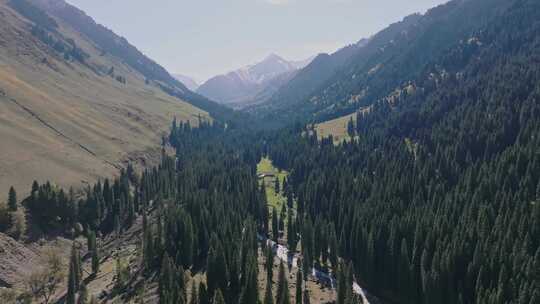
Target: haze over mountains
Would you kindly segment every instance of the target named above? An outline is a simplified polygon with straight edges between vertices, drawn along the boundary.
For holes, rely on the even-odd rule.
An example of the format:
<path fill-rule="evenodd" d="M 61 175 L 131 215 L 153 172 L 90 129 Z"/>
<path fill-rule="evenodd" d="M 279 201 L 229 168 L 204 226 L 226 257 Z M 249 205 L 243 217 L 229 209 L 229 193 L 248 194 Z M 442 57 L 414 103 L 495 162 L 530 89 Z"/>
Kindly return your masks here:
<path fill-rule="evenodd" d="M 190 90 L 196 92 L 200 85 L 199 82 L 192 78 L 188 76 L 180 74 L 173 74 L 174 77 L 183 84 Z"/>
<path fill-rule="evenodd" d="M 197 93 L 232 107 L 244 107 L 247 105 L 263 102 L 283 85 L 293 78 L 296 72 L 310 63 L 313 58 L 299 61 L 288 61 L 277 55 L 271 54 L 259 63 L 253 64 L 225 74 L 216 76 L 208 80 L 197 89 Z"/>

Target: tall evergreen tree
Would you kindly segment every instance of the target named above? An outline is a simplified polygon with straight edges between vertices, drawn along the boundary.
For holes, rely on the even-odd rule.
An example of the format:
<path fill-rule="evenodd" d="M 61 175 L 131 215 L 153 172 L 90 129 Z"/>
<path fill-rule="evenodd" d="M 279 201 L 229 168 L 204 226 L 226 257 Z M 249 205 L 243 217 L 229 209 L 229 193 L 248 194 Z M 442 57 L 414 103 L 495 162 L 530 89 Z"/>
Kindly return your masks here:
<path fill-rule="evenodd" d="M 87 304 L 88 302 L 88 293 L 87 288 L 85 282 L 81 283 L 78 297 L 77 304 Z"/>
<path fill-rule="evenodd" d="M 271 224 L 272 230 L 272 240 L 275 242 L 277 242 L 279 237 L 279 221 L 276 208 L 274 206 L 272 209 L 272 226 Z"/>
<path fill-rule="evenodd" d="M 202 283 L 199 283 L 199 290 L 198 294 L 199 298 L 199 303 L 202 304 L 211 304 L 211 299 L 208 293 L 208 291 L 204 282 L 200 282 Z"/>
<path fill-rule="evenodd" d="M 71 261 L 69 266 L 68 281 L 68 285 L 66 299 L 66 303 L 69 304 L 75 304 L 76 299 L 77 285 L 76 279 L 77 275 L 76 272 L 75 267 Z"/>
<path fill-rule="evenodd" d="M 290 302 L 290 297 L 288 283 L 287 277 L 285 272 L 285 268 L 283 264 L 283 262 L 280 262 L 278 278 L 278 283 L 276 297 L 276 304 L 289 304 Z"/>
<path fill-rule="evenodd" d="M 270 279 L 267 278 L 266 282 L 266 286 L 264 300 L 264 304 L 274 304 L 274 302 L 272 292 L 272 281 L 271 277 Z"/>
<path fill-rule="evenodd" d="M 274 259 L 274 255 L 273 251 L 272 246 L 268 245 L 266 248 L 265 267 L 267 275 L 267 280 L 271 281 L 273 278 L 273 271 Z"/>
<path fill-rule="evenodd" d="M 8 197 L 8 206 L 10 211 L 17 211 L 18 207 L 17 206 L 17 195 L 15 190 L 13 186 L 11 188 L 10 186 Z"/>
<path fill-rule="evenodd" d="M 220 241 L 218 240 L 216 234 L 212 238 L 211 245 L 208 256 L 207 261 L 207 281 L 209 294 L 213 295 L 218 288 L 223 290 L 227 289 L 229 278 L 229 272 L 226 258 L 225 257 L 223 248 Z"/>
<path fill-rule="evenodd" d="M 302 287 L 303 283 L 303 275 L 301 269 L 298 269 L 298 271 L 296 277 L 296 292 L 295 303 L 297 304 L 301 304 L 303 303 L 302 299 L 303 291 Z"/>
<path fill-rule="evenodd" d="M 258 295 L 258 285 L 257 281 L 258 269 L 258 265 L 254 254 L 250 254 L 249 262 L 248 260 L 247 264 L 247 268 L 245 281 L 242 290 L 239 302 L 239 304 L 243 304 L 258 303 L 259 296 Z"/>

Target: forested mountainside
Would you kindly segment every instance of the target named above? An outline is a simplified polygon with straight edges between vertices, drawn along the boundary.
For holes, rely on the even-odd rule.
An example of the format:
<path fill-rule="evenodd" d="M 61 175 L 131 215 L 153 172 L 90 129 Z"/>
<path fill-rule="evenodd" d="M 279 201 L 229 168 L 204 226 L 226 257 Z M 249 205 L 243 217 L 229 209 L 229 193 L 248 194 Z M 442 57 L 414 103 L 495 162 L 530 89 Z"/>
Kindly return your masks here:
<path fill-rule="evenodd" d="M 253 114 L 264 113 L 290 106 L 305 98 L 326 81 L 362 48 L 368 43 L 369 39 L 363 39 L 356 43 L 345 47 L 332 54 L 320 54 L 313 59 L 307 66 L 301 69 L 285 82 L 269 93 L 271 94 L 264 99 L 260 98 L 255 103 L 251 105 L 245 110 Z M 281 116 L 284 113 L 276 113 L 275 117 L 279 117 L 282 121 L 286 119 Z"/>
<path fill-rule="evenodd" d="M 474 36 L 509 7 L 512 2 L 495 0 L 456 0 L 429 10 L 425 15 L 415 15 L 407 17 L 400 23 L 395 24 L 377 34 L 342 68 L 335 73 L 326 81 L 299 98 L 290 99 L 285 96 L 276 95 L 276 108 L 261 112 L 275 120 L 283 116 L 293 119 L 322 121 L 352 113 L 359 108 L 370 105 L 380 98 L 387 96 L 414 80 L 428 65 L 437 65 L 449 48 L 474 38 Z M 296 90 L 303 90 L 299 86 Z"/>

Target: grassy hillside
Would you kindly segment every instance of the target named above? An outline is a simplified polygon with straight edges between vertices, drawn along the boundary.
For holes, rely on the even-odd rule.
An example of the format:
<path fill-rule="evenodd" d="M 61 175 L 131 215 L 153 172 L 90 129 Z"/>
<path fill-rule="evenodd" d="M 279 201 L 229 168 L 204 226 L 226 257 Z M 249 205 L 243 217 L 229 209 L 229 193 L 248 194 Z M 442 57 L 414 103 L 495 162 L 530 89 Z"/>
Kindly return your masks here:
<path fill-rule="evenodd" d="M 27 190 L 34 179 L 41 181 L 51 179 L 64 186 L 80 185 L 116 173 L 124 161 L 131 159 L 143 164 L 149 161 L 156 155 L 162 133 L 166 131 L 173 117 L 196 124 L 199 116 L 208 117 L 207 113 L 181 100 L 166 94 L 152 82 L 145 84 L 145 77 L 128 66 L 117 58 L 102 52 L 90 41 L 58 19 L 58 28 L 50 34 L 58 41 L 71 41 L 88 56 L 83 63 L 60 53 L 32 33 L 33 23 L 8 6 L 8 1 L 2 0 L 0 4 L 0 15 L 4 24 L 0 28 L 0 135 L 1 145 L 0 164 L 0 199 L 4 198 L 10 184 L 21 190 Z"/>

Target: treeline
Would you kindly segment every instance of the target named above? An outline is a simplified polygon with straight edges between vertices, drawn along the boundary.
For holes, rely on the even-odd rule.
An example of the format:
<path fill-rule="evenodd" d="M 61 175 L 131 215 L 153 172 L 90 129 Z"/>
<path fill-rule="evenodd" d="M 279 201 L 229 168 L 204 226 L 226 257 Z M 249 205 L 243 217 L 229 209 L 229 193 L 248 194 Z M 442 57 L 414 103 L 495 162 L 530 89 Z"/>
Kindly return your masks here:
<path fill-rule="evenodd" d="M 72 188 L 68 192 L 48 182 L 40 185 L 37 181 L 33 182 L 30 196 L 22 202 L 26 207 L 32 223 L 37 225 L 45 233 L 56 231 L 62 232 L 67 231 L 77 226 L 106 234 L 115 231 L 121 231 L 132 224 L 137 214 L 141 211 L 142 203 L 141 199 L 146 190 L 147 185 L 144 174 L 139 185 L 139 178 L 130 164 L 126 170 L 122 169 L 119 176 L 111 182 L 108 178 L 103 182 L 99 181 L 94 185 L 85 189 L 83 194 L 75 193 Z"/>

